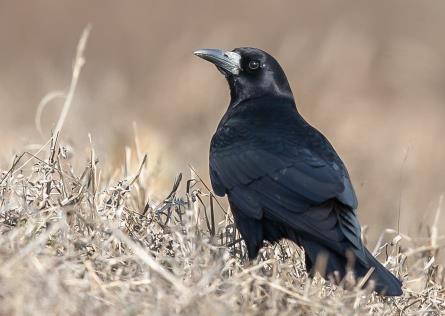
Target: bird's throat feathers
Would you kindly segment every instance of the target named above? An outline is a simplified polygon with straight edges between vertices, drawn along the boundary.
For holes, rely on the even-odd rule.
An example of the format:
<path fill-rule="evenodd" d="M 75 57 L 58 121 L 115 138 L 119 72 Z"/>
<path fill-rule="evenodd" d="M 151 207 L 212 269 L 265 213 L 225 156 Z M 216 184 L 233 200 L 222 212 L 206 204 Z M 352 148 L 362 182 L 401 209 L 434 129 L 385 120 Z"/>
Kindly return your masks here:
<path fill-rule="evenodd" d="M 280 99 L 289 99 L 293 101 L 293 95 L 286 78 L 269 78 L 272 80 L 252 80 L 252 78 L 248 78 L 237 76 L 227 76 L 226 78 L 229 86 L 231 99 L 229 107 L 233 107 L 241 103 L 252 99 L 256 99 L 264 97 L 274 97 Z"/>

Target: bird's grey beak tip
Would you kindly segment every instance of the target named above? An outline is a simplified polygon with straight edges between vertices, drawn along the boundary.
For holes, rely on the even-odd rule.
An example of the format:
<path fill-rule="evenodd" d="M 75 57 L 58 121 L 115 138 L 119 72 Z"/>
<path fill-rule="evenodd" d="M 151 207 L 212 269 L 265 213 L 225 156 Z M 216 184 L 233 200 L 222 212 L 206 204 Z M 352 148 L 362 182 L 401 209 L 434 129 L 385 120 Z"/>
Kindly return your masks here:
<path fill-rule="evenodd" d="M 203 50 L 200 49 L 195 51 L 192 53 L 196 56 L 200 57 L 204 54 Z"/>
<path fill-rule="evenodd" d="M 193 52 L 193 54 L 199 57 L 214 56 L 224 55 L 224 51 L 217 49 L 212 49 L 202 48 L 204 49 L 199 49 Z"/>

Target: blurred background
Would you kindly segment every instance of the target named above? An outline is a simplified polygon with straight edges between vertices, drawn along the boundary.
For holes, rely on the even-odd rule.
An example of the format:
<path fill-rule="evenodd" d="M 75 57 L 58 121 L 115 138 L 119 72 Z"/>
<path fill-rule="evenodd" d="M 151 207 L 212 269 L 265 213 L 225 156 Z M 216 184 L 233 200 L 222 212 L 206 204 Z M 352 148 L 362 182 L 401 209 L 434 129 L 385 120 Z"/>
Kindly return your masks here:
<path fill-rule="evenodd" d="M 77 42 L 84 27 L 91 22 L 92 30 L 85 54 L 86 62 L 63 132 L 63 141 L 71 144 L 82 162 L 87 161 L 88 133 L 91 133 L 102 166 L 120 166 L 124 161 L 124 146 L 134 146 L 134 125 L 144 151 L 149 152 L 149 163 L 158 167 L 157 180 L 160 196 L 167 192 L 177 172 L 188 174 L 188 164 L 193 165 L 201 176 L 208 180 L 208 149 L 210 139 L 229 102 L 228 90 L 224 79 L 215 68 L 192 55 L 197 48 L 232 48 L 246 46 L 261 47 L 277 58 L 285 70 L 302 114 L 329 138 L 349 168 L 359 199 L 359 214 L 362 225 L 369 225 L 369 235 L 372 240 L 385 228 L 397 228 L 399 210 L 401 232 L 413 235 L 424 234 L 426 225 L 432 222 L 441 195 L 445 190 L 444 142 L 445 128 L 445 42 L 442 37 L 445 26 L 445 2 L 437 1 L 264 1 L 63 1 L 0 1 L 0 168 L 5 169 L 11 162 L 12 155 L 32 144 L 45 143 L 59 115 L 62 101 L 55 100 L 45 108 L 42 121 L 43 136 L 37 132 L 34 122 L 38 103 L 48 92 L 68 89 Z M 444 213 L 440 222 L 445 223 Z"/>

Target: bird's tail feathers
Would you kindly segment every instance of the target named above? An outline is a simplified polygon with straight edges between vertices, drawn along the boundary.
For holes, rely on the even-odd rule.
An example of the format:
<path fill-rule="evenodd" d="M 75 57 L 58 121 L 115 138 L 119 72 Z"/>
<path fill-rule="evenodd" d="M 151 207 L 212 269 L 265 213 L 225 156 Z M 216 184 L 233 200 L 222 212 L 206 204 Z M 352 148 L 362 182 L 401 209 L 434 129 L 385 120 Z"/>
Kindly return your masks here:
<path fill-rule="evenodd" d="M 367 281 L 362 286 L 366 286 L 373 281 L 375 291 L 380 294 L 387 296 L 398 296 L 402 294 L 401 286 L 401 282 L 389 271 L 364 247 L 366 263 L 355 259 L 352 253 L 343 256 L 331 250 L 315 241 L 304 239 L 300 239 L 300 244 L 304 247 L 306 258 L 306 269 L 312 277 L 316 272 L 320 273 L 323 277 L 331 279 L 338 284 L 345 278 L 348 267 L 353 270 L 356 278 L 362 278 L 367 276 L 368 272 L 371 273 Z"/>
<path fill-rule="evenodd" d="M 396 277 L 377 260 L 366 248 L 364 249 L 367 261 L 368 269 L 362 265 L 363 269 L 368 271 L 371 266 L 375 269 L 371 275 L 370 279 L 374 281 L 375 283 L 374 287 L 375 291 L 386 296 L 399 296 L 403 293 L 401 288 L 402 284 L 400 280 Z"/>

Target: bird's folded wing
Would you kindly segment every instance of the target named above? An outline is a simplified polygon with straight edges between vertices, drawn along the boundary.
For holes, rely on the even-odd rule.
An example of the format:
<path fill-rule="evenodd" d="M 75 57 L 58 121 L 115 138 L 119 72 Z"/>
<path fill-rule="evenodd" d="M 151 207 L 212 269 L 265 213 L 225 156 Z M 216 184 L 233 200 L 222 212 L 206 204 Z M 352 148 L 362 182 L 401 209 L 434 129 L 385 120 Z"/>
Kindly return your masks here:
<path fill-rule="evenodd" d="M 310 204 L 318 204 L 342 194 L 345 190 L 345 180 L 341 173 L 334 169 L 321 159 L 307 153 L 303 153 L 290 157 L 282 155 L 279 156 L 263 150 L 253 149 L 246 149 L 244 150 L 237 150 L 236 153 L 229 152 L 213 153 L 210 158 L 210 165 L 212 185 L 218 189 L 220 194 L 223 188 L 225 191 L 229 191 L 238 186 L 247 185 L 263 178 L 268 183 L 264 183 L 264 192 L 274 187 L 279 187 Z M 296 200 L 293 196 L 291 200 Z"/>
<path fill-rule="evenodd" d="M 351 243 L 358 250 L 362 248 L 360 238 L 360 227 L 351 206 L 345 205 L 344 211 L 335 209 L 336 205 L 328 202 L 335 198 L 346 204 L 338 198 L 353 201 L 356 196 L 346 196 L 352 192 L 352 188 L 345 188 L 350 184 L 349 179 L 345 180 L 342 174 L 314 155 L 307 160 L 303 155 L 294 159 L 284 156 L 279 156 L 260 150 L 243 150 L 234 155 L 229 153 L 213 154 L 210 160 L 213 187 L 223 187 L 233 203 L 248 216 L 259 219 L 266 213 L 267 218 L 276 220 L 289 225 L 298 230 L 310 235 L 314 238 L 331 244 L 340 251 L 344 250 L 343 242 Z"/>

